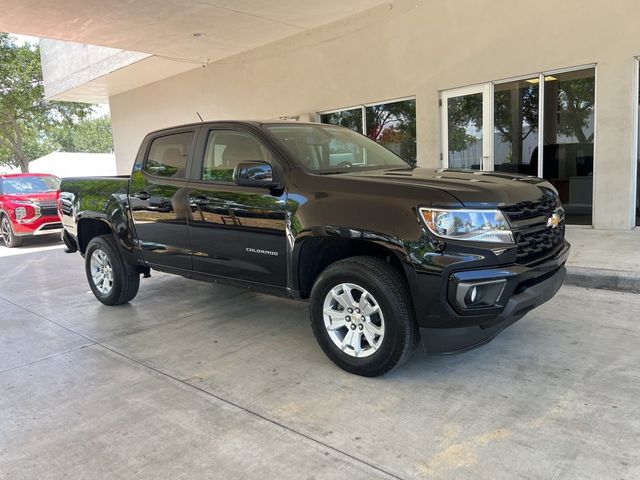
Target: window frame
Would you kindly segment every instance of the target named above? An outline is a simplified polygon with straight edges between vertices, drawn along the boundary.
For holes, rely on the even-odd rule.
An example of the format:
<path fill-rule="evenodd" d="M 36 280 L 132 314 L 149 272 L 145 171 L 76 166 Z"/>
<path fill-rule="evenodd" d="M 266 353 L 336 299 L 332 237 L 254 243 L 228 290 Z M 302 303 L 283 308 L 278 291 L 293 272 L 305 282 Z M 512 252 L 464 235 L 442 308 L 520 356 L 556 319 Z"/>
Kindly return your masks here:
<path fill-rule="evenodd" d="M 191 127 L 189 128 L 179 128 L 172 130 L 164 130 L 151 135 L 147 139 L 147 143 L 144 152 L 143 160 L 140 166 L 140 172 L 146 177 L 156 180 L 166 180 L 186 182 L 190 180 L 191 166 L 199 129 L 196 127 Z M 185 164 L 185 173 L 183 177 L 170 177 L 153 174 L 146 170 L 147 165 L 151 148 L 153 144 L 157 139 L 175 135 L 183 134 L 184 133 L 191 133 L 192 137 L 187 152 Z"/>
<path fill-rule="evenodd" d="M 272 168 L 276 168 L 282 170 L 285 178 L 285 183 L 288 179 L 288 173 L 292 167 L 286 157 L 273 142 L 262 130 L 259 125 L 254 127 L 253 125 L 221 122 L 222 123 L 209 123 L 201 125 L 198 135 L 198 139 L 194 148 L 194 155 L 191 169 L 190 170 L 190 182 L 206 185 L 218 185 L 222 187 L 235 187 L 243 189 L 252 188 L 239 186 L 235 182 L 212 180 L 205 180 L 201 178 L 205 155 L 209 136 L 211 131 L 232 131 L 249 135 L 262 145 L 271 155 L 271 162 Z"/>
<path fill-rule="evenodd" d="M 629 213 L 629 224 L 632 230 L 640 230 L 640 225 L 637 221 L 637 203 L 640 196 L 640 189 L 638 185 L 638 179 L 640 175 L 638 157 L 640 154 L 640 111 L 640 55 L 633 58 L 634 65 L 633 72 L 633 79 L 632 122 L 632 154 L 631 185 L 631 207 Z"/>

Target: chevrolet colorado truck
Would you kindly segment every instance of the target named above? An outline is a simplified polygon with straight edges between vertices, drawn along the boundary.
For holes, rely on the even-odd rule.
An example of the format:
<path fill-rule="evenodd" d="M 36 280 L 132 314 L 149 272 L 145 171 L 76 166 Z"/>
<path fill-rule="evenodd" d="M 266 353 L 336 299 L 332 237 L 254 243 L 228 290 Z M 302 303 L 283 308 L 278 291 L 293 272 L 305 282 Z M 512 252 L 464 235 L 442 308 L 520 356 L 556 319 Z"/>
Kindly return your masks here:
<path fill-rule="evenodd" d="M 141 275 L 148 278 L 152 269 L 195 279 L 225 282 L 259 291 L 299 299 L 309 299 L 312 330 L 322 350 L 340 368 L 364 376 L 380 376 L 405 361 L 421 340 L 428 353 L 457 353 L 484 344 L 535 307 L 551 299 L 562 285 L 570 245 L 564 239 L 564 213 L 554 186 L 541 178 L 489 172 L 417 168 L 363 135 L 341 127 L 313 123 L 228 121 L 186 125 L 150 133 L 143 141 L 130 177 L 66 179 L 62 182 L 59 207 L 64 227 L 63 238 L 69 251 L 79 251 L 84 257 L 87 280 L 97 299 L 108 306 L 127 303 L 137 295 Z"/>
<path fill-rule="evenodd" d="M 52 234 L 60 234 L 62 227 L 57 209 L 58 191 L 60 180 L 53 175 L 29 173 L 20 174 L 0 174 L 0 235 L 6 248 L 19 247 L 24 239 L 33 236 Z"/>

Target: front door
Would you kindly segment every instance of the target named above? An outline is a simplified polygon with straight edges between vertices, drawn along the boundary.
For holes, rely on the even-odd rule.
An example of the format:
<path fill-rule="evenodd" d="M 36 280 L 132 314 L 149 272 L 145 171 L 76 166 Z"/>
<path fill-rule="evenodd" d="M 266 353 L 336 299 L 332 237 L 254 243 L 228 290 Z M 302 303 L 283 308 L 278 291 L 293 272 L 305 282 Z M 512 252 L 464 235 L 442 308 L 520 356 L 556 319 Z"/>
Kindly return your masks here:
<path fill-rule="evenodd" d="M 457 168 L 479 170 L 492 170 L 492 153 L 491 90 L 491 85 L 488 84 L 476 87 L 468 87 L 441 92 L 442 136 L 443 167 L 448 168 Z"/>
<path fill-rule="evenodd" d="M 274 192 L 266 188 L 240 187 L 234 183 L 232 177 L 234 168 L 239 162 L 257 160 L 272 162 L 276 161 L 270 151 L 254 135 L 241 130 L 214 129 L 204 133 L 207 142 L 203 147 L 203 160 L 198 179 L 191 182 L 188 196 L 191 213 L 189 224 L 194 270 L 201 272 L 277 286 L 287 286 L 287 245 L 286 228 L 287 222 L 286 195 L 284 191 Z"/>
<path fill-rule="evenodd" d="M 129 203 L 136 233 L 144 260 L 152 265 L 166 266 L 184 269 L 192 269 L 190 244 L 188 236 L 188 218 L 189 214 L 186 172 L 189 157 L 194 143 L 195 130 L 181 130 L 152 139 L 140 169 L 133 172 L 130 184 Z"/>

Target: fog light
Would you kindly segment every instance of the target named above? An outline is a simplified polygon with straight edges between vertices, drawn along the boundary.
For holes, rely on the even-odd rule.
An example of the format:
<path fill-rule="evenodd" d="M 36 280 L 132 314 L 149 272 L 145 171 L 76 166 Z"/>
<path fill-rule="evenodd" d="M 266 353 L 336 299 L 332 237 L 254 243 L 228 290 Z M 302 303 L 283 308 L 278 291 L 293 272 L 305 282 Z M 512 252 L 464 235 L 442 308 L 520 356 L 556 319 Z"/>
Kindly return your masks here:
<path fill-rule="evenodd" d="M 471 303 L 475 303 L 475 302 L 477 299 L 478 288 L 475 285 L 471 290 L 469 296 L 469 298 Z"/>
<path fill-rule="evenodd" d="M 494 280 L 474 283 L 466 282 L 461 282 L 456 287 L 456 301 L 461 308 L 466 309 L 497 306 L 506 284 L 506 279 Z"/>
<path fill-rule="evenodd" d="M 18 207 L 16 208 L 15 208 L 14 212 L 16 219 L 20 220 L 26 217 L 27 213 L 27 211 L 25 207 Z"/>

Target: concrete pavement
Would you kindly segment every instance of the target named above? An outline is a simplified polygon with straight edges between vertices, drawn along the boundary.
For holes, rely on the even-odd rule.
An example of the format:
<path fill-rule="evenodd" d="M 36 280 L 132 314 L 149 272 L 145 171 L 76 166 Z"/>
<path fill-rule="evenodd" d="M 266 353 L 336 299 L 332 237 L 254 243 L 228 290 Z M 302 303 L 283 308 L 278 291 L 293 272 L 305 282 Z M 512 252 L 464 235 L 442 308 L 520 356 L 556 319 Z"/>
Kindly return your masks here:
<path fill-rule="evenodd" d="M 94 299 L 85 280 L 81 257 L 43 246 L 17 255 L 4 252 L 0 266 L 0 478 L 389 478 L 482 479 L 523 478 L 640 479 L 640 323 L 640 295 L 565 286 L 554 300 L 532 312 L 485 347 L 457 356 L 430 357 L 418 352 L 405 366 L 380 379 L 366 379 L 344 373 L 328 361 L 316 344 L 308 324 L 306 304 L 157 273 L 142 282 L 139 295 L 129 306 L 105 307 Z"/>
<path fill-rule="evenodd" d="M 571 255 L 567 263 L 568 276 L 565 283 L 590 288 L 595 288 L 636 293 L 640 293 L 640 229 L 629 231 L 616 231 L 596 230 L 584 227 L 568 226 L 566 235 L 568 240 L 572 245 Z"/>

